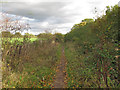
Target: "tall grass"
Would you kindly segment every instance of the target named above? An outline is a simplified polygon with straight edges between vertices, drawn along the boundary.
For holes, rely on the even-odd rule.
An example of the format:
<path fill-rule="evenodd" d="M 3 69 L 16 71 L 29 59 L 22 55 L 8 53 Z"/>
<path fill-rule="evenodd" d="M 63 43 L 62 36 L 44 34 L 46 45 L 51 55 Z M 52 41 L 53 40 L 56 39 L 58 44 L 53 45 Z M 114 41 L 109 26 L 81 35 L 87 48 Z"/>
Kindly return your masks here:
<path fill-rule="evenodd" d="M 18 40 L 15 40 L 17 41 L 11 43 L 10 41 L 4 42 L 3 47 L 2 45 L 3 51 L 2 59 L 3 65 L 2 69 L 3 71 L 3 88 L 15 88 L 13 87 L 22 88 L 29 88 L 34 87 L 39 88 L 43 88 L 48 87 L 46 88 L 52 87 L 53 76 L 55 75 L 55 70 L 56 64 L 60 57 L 58 53 L 61 52 L 56 48 L 60 48 L 60 46 L 53 43 L 47 40 L 45 40 L 41 42 L 41 40 L 36 40 L 32 42 L 28 41 L 26 42 L 22 42 Z"/>

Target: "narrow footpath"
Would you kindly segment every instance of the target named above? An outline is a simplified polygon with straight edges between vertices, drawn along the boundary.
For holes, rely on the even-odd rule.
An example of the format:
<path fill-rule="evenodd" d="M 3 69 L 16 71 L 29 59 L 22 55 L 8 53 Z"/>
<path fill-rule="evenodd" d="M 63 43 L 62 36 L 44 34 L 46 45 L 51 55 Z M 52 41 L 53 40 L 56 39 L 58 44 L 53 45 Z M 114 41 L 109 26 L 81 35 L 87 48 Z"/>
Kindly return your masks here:
<path fill-rule="evenodd" d="M 54 86 L 54 88 L 65 88 L 65 86 L 66 86 L 64 81 L 65 77 L 65 66 L 66 60 L 65 59 L 64 46 L 62 49 L 62 53 L 60 63 L 58 66 L 57 70 L 56 71 L 56 76 L 53 84 Z"/>

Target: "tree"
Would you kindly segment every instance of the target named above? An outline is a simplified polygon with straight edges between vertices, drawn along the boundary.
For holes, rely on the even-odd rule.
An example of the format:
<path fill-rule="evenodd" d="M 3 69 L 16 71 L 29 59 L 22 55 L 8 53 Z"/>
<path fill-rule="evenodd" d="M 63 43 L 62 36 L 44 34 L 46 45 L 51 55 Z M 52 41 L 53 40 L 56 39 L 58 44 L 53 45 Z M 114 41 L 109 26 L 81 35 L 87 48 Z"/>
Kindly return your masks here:
<path fill-rule="evenodd" d="M 35 38 L 35 35 L 31 34 L 29 34 L 30 38 Z"/>
<path fill-rule="evenodd" d="M 1 17 L 0 20 L 1 18 L 0 23 L 0 31 L 11 31 L 9 32 L 13 31 L 13 32 L 26 30 L 30 29 L 30 27 L 28 23 L 24 23 L 20 21 L 22 20 L 18 20 L 17 17 L 13 17 L 15 18 L 7 16 L 7 14 L 1 14 L 2 19 Z"/>
<path fill-rule="evenodd" d="M 90 18 L 85 18 L 87 19 L 82 20 L 82 22 L 91 23 L 89 22 L 94 22 L 94 20 Z"/>
<path fill-rule="evenodd" d="M 51 39 L 53 35 L 50 33 L 41 33 L 37 35 L 38 38 L 42 38 Z"/>
<path fill-rule="evenodd" d="M 60 33 L 56 33 L 54 34 L 55 38 L 55 41 L 58 42 L 62 42 L 63 40 L 63 35 Z"/>
<path fill-rule="evenodd" d="M 88 23 L 94 22 L 94 20 L 90 18 L 85 18 L 87 19 L 82 20 L 82 22 L 78 24 L 75 24 L 72 28 L 71 30 L 74 30 L 80 27 L 80 26 L 84 26 Z"/>
<path fill-rule="evenodd" d="M 25 33 L 23 40 L 25 42 L 29 42 L 30 41 L 30 37 L 29 33 Z"/>
<path fill-rule="evenodd" d="M 18 38 L 22 37 L 22 36 L 20 32 L 16 32 L 14 36 L 14 37 L 18 37 Z"/>
<path fill-rule="evenodd" d="M 2 37 L 9 38 L 13 35 L 8 31 L 2 31 Z"/>

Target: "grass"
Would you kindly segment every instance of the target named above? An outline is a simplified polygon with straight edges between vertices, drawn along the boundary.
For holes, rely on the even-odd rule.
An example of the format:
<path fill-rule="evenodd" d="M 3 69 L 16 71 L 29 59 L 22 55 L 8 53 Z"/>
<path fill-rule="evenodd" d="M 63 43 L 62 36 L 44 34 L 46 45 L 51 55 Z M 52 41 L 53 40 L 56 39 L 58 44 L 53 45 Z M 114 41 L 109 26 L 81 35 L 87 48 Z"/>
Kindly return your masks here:
<path fill-rule="evenodd" d="M 94 72 L 92 71 L 93 69 L 89 67 L 88 63 L 85 62 L 85 60 L 87 57 L 87 55 L 81 54 L 79 55 L 78 51 L 77 53 L 76 51 L 73 44 L 67 43 L 67 45 L 65 49 L 65 53 L 67 61 L 67 69 L 66 67 L 67 75 L 67 83 L 68 81 L 67 86 L 69 88 L 96 88 L 97 86 L 97 78 L 95 73 L 94 73 L 95 71 L 94 69 Z"/>
<path fill-rule="evenodd" d="M 23 38 L 2 38 L 3 41 L 11 41 L 9 42 L 14 43 L 17 39 L 19 42 L 23 42 Z M 30 38 L 31 43 L 32 42 L 38 39 L 39 38 Z"/>
<path fill-rule="evenodd" d="M 61 53 L 61 47 L 60 45 L 56 45 L 47 41 L 44 42 L 44 40 L 42 43 L 38 40 L 33 39 L 34 42 L 30 43 L 27 43 L 27 42 L 22 45 L 21 53 L 19 55 L 19 49 L 21 45 L 17 46 L 16 43 L 14 46 L 14 43 L 10 44 L 4 47 L 8 47 L 9 48 L 4 48 L 3 57 L 3 88 L 50 88 L 54 85 L 52 85 L 53 79 L 55 75 L 57 64 L 59 62 Z M 10 51 L 9 54 L 4 54 L 8 51 Z M 13 48 L 10 48 L 11 45 L 13 45 Z M 21 42 L 19 41 L 18 41 L 19 43 Z M 49 47 L 48 45 L 49 43 Z M 15 57 L 14 55 L 15 53 Z M 17 47 L 19 48 L 16 48 Z"/>
<path fill-rule="evenodd" d="M 16 45 L 16 42 L 6 44 L 3 51 L 3 68 L 2 66 L 3 72 L 3 88 L 52 88 L 53 86 L 53 82 L 56 72 L 56 68 L 60 60 L 62 47 L 62 44 L 57 43 L 53 43 L 48 40 L 43 40 L 42 44 L 41 41 L 38 39 L 34 40 L 34 38 L 32 42 L 26 42 L 21 45 L 20 46 L 21 41 L 18 41 L 19 45 Z M 91 48 L 91 45 L 90 48 L 80 45 L 82 46 L 77 46 L 76 43 L 68 42 L 66 43 L 64 43 L 65 49 L 65 54 L 67 62 L 66 71 L 66 79 L 67 87 L 70 88 L 95 88 L 99 87 L 98 71 L 97 64 L 98 56 L 97 52 L 99 52 L 97 45 Z M 120 87 L 118 86 L 117 85 L 117 80 L 111 79 L 109 75 L 111 74 L 109 74 L 107 78 L 108 78 L 108 83 L 109 87 Z M 105 82 L 103 77 L 101 74 L 100 82 L 101 88 L 106 88 Z M 105 48 L 109 46 L 109 48 L 113 47 L 113 45 L 109 43 L 110 44 L 104 47 Z M 103 66 L 102 68 L 101 66 L 101 73 L 104 69 Z M 22 45 L 21 52 L 19 55 L 20 48 Z M 102 53 L 103 55 L 107 55 L 107 53 L 103 54 L 103 51 Z M 113 71 L 114 69 L 110 71 L 109 72 Z M 11 45 L 13 46 L 11 49 Z M 114 51 L 112 50 L 111 50 L 112 52 Z M 115 72 L 114 76 L 116 74 Z M 9 51 L 9 55 L 8 53 Z"/>

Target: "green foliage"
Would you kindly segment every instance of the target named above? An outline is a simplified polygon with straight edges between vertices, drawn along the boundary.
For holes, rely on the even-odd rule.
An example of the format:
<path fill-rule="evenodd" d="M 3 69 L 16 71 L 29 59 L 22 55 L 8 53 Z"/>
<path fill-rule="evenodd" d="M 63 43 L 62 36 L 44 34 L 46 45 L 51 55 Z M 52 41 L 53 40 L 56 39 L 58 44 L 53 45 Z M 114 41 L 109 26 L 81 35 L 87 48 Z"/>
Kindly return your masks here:
<path fill-rule="evenodd" d="M 52 36 L 52 34 L 50 33 L 41 33 L 36 36 L 39 38 L 51 38 Z"/>
<path fill-rule="evenodd" d="M 16 32 L 14 35 L 15 38 L 19 38 L 22 37 L 22 36 L 20 32 Z"/>
<path fill-rule="evenodd" d="M 60 33 L 56 33 L 54 34 L 55 38 L 55 41 L 58 42 L 63 42 L 63 35 Z"/>
<path fill-rule="evenodd" d="M 12 36 L 12 34 L 8 31 L 2 31 L 2 37 L 7 38 L 13 37 Z"/>
<path fill-rule="evenodd" d="M 91 23 L 89 22 L 94 22 L 94 20 L 90 18 L 85 18 L 87 19 L 82 20 L 82 22 Z"/>
<path fill-rule="evenodd" d="M 118 10 L 119 10 L 117 5 L 113 6 L 115 7 L 111 7 L 107 6 L 106 15 L 99 17 L 94 21 L 91 19 L 85 19 L 79 24 L 75 24 L 72 28 L 70 32 L 65 35 L 64 39 L 66 43 L 66 54 L 68 62 L 67 73 L 68 71 L 68 81 L 69 79 L 68 87 L 100 87 L 104 88 L 109 87 L 119 87 L 119 76 L 117 75 L 119 66 L 117 65 L 118 61 L 118 59 L 114 57 L 117 56 L 117 51 L 115 51 L 115 48 L 118 48 L 118 28 L 119 30 L 118 24 L 118 20 L 120 21 Z M 73 46 L 68 48 L 69 45 L 67 44 L 71 44 Z M 89 22 L 87 23 L 83 25 L 83 22 Z M 71 82 L 69 78 L 73 78 Z M 79 77 L 76 76 L 78 75 Z M 79 72 L 79 76 L 78 74 Z"/>
<path fill-rule="evenodd" d="M 30 34 L 29 33 L 25 33 L 24 38 L 23 36 L 23 41 L 26 42 L 30 42 Z"/>
<path fill-rule="evenodd" d="M 70 32 L 63 36 L 62 34 L 58 33 L 57 33 L 53 35 L 50 33 L 44 33 L 37 35 L 37 40 L 34 35 L 27 33 L 25 34 L 23 38 L 20 38 L 23 36 L 19 33 L 15 33 L 15 35 L 13 35 L 9 32 L 4 31 L 3 33 L 2 31 L 3 36 L 2 41 L 2 58 L 3 68 L 2 66 L 3 72 L 3 88 L 23 88 L 21 87 L 28 88 L 50 88 L 52 87 L 53 77 L 55 76 L 56 64 L 60 60 L 61 52 L 61 45 L 58 44 L 62 43 L 63 45 L 63 40 L 64 38 L 65 53 L 67 64 L 66 71 L 67 87 L 70 88 L 109 88 L 119 88 L 120 86 L 119 74 L 118 55 L 118 32 L 117 30 L 119 29 L 118 25 L 118 21 L 120 21 L 119 15 L 118 12 L 120 8 L 116 5 L 112 7 L 107 6 L 106 15 L 99 17 L 94 21 L 93 19 L 89 19 L 89 18 L 82 20 L 82 22 L 73 26 Z M 51 42 L 54 40 L 59 43 Z M 13 36 L 17 38 L 9 38 Z"/>

